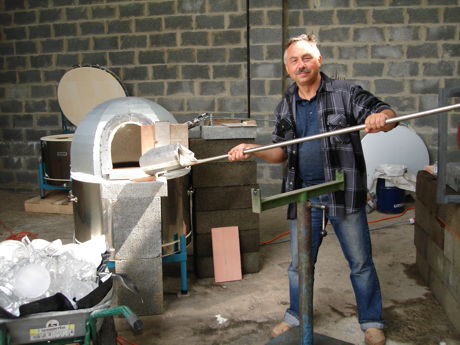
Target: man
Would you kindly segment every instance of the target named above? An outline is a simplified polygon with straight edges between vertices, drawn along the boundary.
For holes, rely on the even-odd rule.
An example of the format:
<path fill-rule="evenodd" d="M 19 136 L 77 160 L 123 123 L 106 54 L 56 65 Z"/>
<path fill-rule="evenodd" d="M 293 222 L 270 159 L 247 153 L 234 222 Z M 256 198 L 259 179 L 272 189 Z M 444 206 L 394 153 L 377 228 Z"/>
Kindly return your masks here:
<path fill-rule="evenodd" d="M 292 190 L 335 180 L 335 170 L 343 170 L 345 177 L 345 190 L 313 198 L 312 203 L 325 203 L 328 208 L 327 216 L 336 233 L 351 270 L 350 276 L 355 294 L 360 325 L 365 334 L 365 340 L 368 345 L 385 345 L 384 327 L 385 321 L 381 318 L 382 306 L 380 286 L 372 258 L 372 251 L 365 207 L 367 196 L 366 171 L 359 131 L 349 133 L 253 153 L 257 157 L 273 163 L 287 162 L 283 181 L 282 192 L 287 192 Z M 382 102 L 359 86 L 350 82 L 331 79 L 320 71 L 322 58 L 313 35 L 303 35 L 289 39 L 284 51 L 284 62 L 288 73 L 295 82 L 285 93 L 284 97 L 275 110 L 275 129 L 273 133 L 274 143 L 362 124 L 366 124 L 365 133 L 373 133 L 391 130 L 395 124 L 385 124 L 386 119 L 396 116 L 388 104 Z M 275 337 L 290 329 L 299 325 L 299 298 L 297 232 L 296 210 L 295 203 L 288 206 L 291 232 L 291 263 L 288 269 L 290 293 L 290 306 L 287 310 L 283 322 L 275 327 L 272 333 Z M 312 209 L 312 241 L 313 261 L 315 264 L 321 241 L 322 211 Z M 259 146 L 254 144 L 240 144 L 229 151 L 229 161 L 239 161 L 248 159 L 252 154 L 243 154 L 244 150 Z"/>

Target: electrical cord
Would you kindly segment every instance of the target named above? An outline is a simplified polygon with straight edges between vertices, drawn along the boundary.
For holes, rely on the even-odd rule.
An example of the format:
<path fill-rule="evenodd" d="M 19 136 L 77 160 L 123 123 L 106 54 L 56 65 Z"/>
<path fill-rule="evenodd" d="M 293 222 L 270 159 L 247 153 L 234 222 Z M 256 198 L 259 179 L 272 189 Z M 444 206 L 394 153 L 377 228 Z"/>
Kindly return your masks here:
<path fill-rule="evenodd" d="M 0 221 L 0 224 L 2 224 L 3 228 L 12 234 L 5 239 L 6 240 L 16 240 L 21 241 L 22 238 L 26 236 L 30 237 L 34 239 L 38 239 L 36 238 L 38 237 L 30 232 L 24 232 L 14 233 L 6 227 L 4 223 Z"/>
<path fill-rule="evenodd" d="M 136 345 L 136 344 L 120 336 L 117 336 L 117 341 L 119 344 L 124 345 L 120 340 L 120 339 L 128 343 L 128 344 L 135 345 Z"/>
<path fill-rule="evenodd" d="M 290 230 L 268 241 L 263 242 L 261 241 L 259 242 L 260 246 L 271 244 L 277 244 L 284 243 L 289 241 L 291 240 L 285 240 L 276 242 L 272 242 L 279 238 L 288 234 L 290 234 Z M 394 216 L 387 217 L 380 219 L 372 221 L 368 221 L 368 224 L 374 223 L 386 220 L 391 219 L 397 218 L 402 216 L 409 210 L 415 209 L 415 207 L 411 207 L 406 209 L 400 214 L 395 216 Z M 412 218 L 407 221 L 401 221 L 374 228 L 369 229 L 370 231 L 377 230 L 397 224 L 401 223 L 405 223 L 409 222 L 410 224 L 414 224 L 416 219 Z M 327 233 L 333 235 L 336 233 Z M 330 226 L 330 223 L 326 224 Z"/>

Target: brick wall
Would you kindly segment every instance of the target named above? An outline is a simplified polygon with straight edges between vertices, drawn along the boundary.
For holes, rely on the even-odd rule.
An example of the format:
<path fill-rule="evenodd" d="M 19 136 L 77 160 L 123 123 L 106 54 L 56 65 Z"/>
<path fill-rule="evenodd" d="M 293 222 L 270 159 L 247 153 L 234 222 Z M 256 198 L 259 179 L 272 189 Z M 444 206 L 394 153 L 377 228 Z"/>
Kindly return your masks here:
<path fill-rule="evenodd" d="M 129 95 L 148 98 L 165 107 L 182 123 L 203 112 L 210 112 L 216 116 L 249 117 L 259 120 L 258 143 L 271 143 L 273 109 L 280 99 L 282 91 L 290 84 L 282 63 L 282 47 L 287 37 L 307 32 L 317 35 L 323 57 L 323 71 L 330 75 L 337 74 L 360 84 L 391 104 L 400 115 L 437 107 L 438 88 L 457 86 L 460 52 L 459 35 L 460 9 L 458 0 L 338 0 L 320 1 L 308 0 L 208 0 L 167 0 L 145 1 L 113 0 L 3 0 L 0 7 L 0 185 L 16 189 L 38 189 L 39 139 L 44 136 L 62 133 L 61 115 L 56 97 L 56 89 L 61 76 L 75 64 L 99 64 L 115 72 L 127 87 Z M 278 193 L 282 177 L 282 164 L 269 164 L 258 160 L 258 183 L 265 195 Z M 425 117 L 410 122 L 428 146 L 432 163 L 436 159 L 437 139 L 437 117 Z M 451 148 L 455 146 L 456 121 L 451 121 Z"/>
<path fill-rule="evenodd" d="M 416 264 L 425 281 L 457 331 L 460 332 L 460 204 L 436 204 L 436 197 L 437 179 L 425 171 L 420 171 L 417 176 L 417 191 L 415 216 L 416 220 L 414 241 L 417 249 L 416 254 Z M 447 194 L 459 194 L 447 187 Z"/>

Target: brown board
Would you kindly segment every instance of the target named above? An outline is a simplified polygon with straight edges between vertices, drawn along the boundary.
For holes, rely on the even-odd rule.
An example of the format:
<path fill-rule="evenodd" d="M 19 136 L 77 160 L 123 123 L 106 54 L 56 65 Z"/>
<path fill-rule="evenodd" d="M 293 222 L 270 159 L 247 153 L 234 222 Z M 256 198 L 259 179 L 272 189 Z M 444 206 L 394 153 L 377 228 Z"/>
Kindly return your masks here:
<path fill-rule="evenodd" d="M 213 261 L 215 282 L 223 282 L 241 280 L 242 278 L 241 258 L 239 240 L 239 231 L 237 226 L 231 227 L 211 228 L 213 255 Z"/>

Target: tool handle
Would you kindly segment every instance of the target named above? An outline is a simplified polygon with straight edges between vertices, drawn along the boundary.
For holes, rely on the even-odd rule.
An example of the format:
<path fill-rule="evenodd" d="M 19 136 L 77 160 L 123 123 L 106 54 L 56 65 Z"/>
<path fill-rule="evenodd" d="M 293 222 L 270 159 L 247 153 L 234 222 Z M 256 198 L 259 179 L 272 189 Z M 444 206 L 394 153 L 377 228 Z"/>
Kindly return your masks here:
<path fill-rule="evenodd" d="M 366 124 L 362 124 L 341 129 L 310 136 L 270 144 L 245 150 L 244 153 L 247 154 L 271 149 L 300 143 L 323 138 L 356 131 L 361 130 L 366 128 Z M 385 121 L 385 124 L 388 124 L 405 121 L 420 117 L 446 112 L 460 108 L 460 103 L 452 105 L 446 106 L 402 116 L 390 118 Z M 198 160 L 186 166 L 191 166 L 223 159 L 229 157 L 229 153 L 224 155 L 222 155 Z"/>

